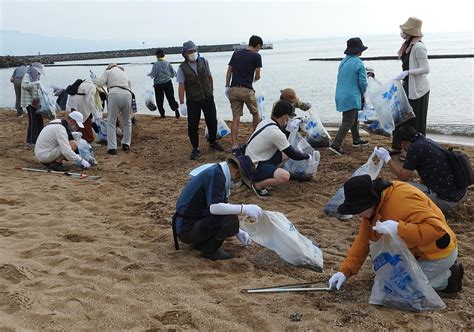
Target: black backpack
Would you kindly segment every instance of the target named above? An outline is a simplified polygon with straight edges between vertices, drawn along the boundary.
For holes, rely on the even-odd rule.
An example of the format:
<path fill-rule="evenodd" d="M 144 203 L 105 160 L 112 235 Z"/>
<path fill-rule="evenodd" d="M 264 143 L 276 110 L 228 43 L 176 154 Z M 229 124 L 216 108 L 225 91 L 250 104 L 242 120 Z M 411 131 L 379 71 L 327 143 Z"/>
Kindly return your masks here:
<path fill-rule="evenodd" d="M 85 93 L 78 93 L 78 90 L 79 86 L 86 80 L 81 79 L 77 79 L 74 83 L 70 85 L 65 89 L 68 94 L 71 95 L 85 95 Z"/>

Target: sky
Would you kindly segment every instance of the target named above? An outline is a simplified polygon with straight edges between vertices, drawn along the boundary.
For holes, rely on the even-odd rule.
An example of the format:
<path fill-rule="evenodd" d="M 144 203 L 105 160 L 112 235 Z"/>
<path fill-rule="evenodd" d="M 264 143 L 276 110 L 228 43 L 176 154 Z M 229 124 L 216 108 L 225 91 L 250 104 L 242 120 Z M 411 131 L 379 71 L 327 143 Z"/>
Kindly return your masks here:
<path fill-rule="evenodd" d="M 105 47 L 134 48 L 181 45 L 183 41 L 190 39 L 201 45 L 210 44 L 247 42 L 252 33 L 261 36 L 265 42 L 288 39 L 385 34 L 398 34 L 400 25 L 411 15 L 423 19 L 423 32 L 450 32 L 473 31 L 471 0 L 430 1 L 424 0 L 324 0 L 302 1 L 275 1 L 257 0 L 249 2 L 235 0 L 205 1 L 190 0 L 186 1 L 150 1 L 76 0 L 42 1 L 0 0 L 0 29 L 3 33 L 0 42 L 0 54 L 18 53 L 22 43 L 18 33 L 38 35 L 49 38 L 44 41 L 51 49 L 61 51 L 64 44 L 90 40 L 91 45 L 100 41 Z M 41 50 L 42 45 L 35 45 L 35 49 Z M 10 37 L 14 31 L 17 35 Z"/>

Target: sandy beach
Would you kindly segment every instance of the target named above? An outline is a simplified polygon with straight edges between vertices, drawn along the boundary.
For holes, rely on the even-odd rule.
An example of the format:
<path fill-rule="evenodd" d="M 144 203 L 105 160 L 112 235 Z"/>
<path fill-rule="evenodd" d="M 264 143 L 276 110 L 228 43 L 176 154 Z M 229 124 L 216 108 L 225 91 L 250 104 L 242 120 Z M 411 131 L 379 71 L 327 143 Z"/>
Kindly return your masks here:
<path fill-rule="evenodd" d="M 0 330 L 55 330 L 258 330 L 262 331 L 295 330 L 352 330 L 399 329 L 474 330 L 474 291 L 472 287 L 474 262 L 474 187 L 469 188 L 470 198 L 446 218 L 459 240 L 459 259 L 466 267 L 463 292 L 450 297 L 442 296 L 448 308 L 442 311 L 417 313 L 404 312 L 368 304 L 373 278 L 369 259 L 364 265 L 360 273 L 349 280 L 341 291 L 298 294 L 242 294 L 242 289 L 313 281 L 318 287 L 326 287 L 329 277 L 336 271 L 357 232 L 359 221 L 355 218 L 343 222 L 323 214 L 323 206 L 356 168 L 365 163 L 375 145 L 389 147 L 390 139 L 371 135 L 369 147 L 351 148 L 349 135 L 343 147 L 348 154 L 338 157 L 326 149 L 321 149 L 321 160 L 316 177 L 308 183 L 294 182 L 271 190 L 272 197 L 263 201 L 245 187 L 231 193 L 230 202 L 258 204 L 266 210 L 283 212 L 303 235 L 315 240 L 324 252 L 324 272 L 319 273 L 287 264 L 271 251 L 256 244 L 244 249 L 235 238 L 227 240 L 223 247 L 237 255 L 234 259 L 216 262 L 200 258 L 198 252 L 183 244 L 175 252 L 170 224 L 176 200 L 187 180 L 189 171 L 200 164 L 225 160 L 229 153 L 210 152 L 204 140 L 204 121 L 201 121 L 202 158 L 191 162 L 186 119 L 140 115 L 134 128 L 131 151 L 113 156 L 106 155 L 106 145 L 95 148 L 98 166 L 84 173 L 102 176 L 100 180 L 78 179 L 61 175 L 29 172 L 15 169 L 16 166 L 43 168 L 35 159 L 33 149 L 24 145 L 28 118 L 17 118 L 14 111 L 3 109 L 0 115 Z M 394 179 L 393 173 L 385 166 L 381 174 L 384 178 Z M 241 137 L 250 135 L 250 124 L 243 124 Z M 474 147 L 461 147 L 474 161 Z M 229 151 L 231 138 L 225 138 L 220 142 Z M 82 171 L 72 167 L 73 173 Z"/>

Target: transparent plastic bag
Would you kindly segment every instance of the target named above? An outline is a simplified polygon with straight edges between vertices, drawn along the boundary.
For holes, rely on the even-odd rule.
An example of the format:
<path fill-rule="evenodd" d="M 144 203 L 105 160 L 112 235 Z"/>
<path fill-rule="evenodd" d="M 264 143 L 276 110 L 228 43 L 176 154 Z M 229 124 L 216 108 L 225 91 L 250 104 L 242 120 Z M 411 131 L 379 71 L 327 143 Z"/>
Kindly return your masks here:
<path fill-rule="evenodd" d="M 259 114 L 261 120 L 265 120 L 266 116 L 265 115 L 265 98 L 263 89 L 261 87 L 261 83 L 256 82 L 255 84 L 254 82 L 255 95 L 257 103 L 257 107 Z"/>
<path fill-rule="evenodd" d="M 331 216 L 335 216 L 340 219 L 348 219 L 352 217 L 352 215 L 340 215 L 337 209 L 343 203 L 345 198 L 343 184 L 341 186 L 334 195 L 325 206 L 324 211 L 327 215 Z M 384 164 L 382 160 L 381 160 L 376 164 L 374 160 L 375 152 L 373 152 L 368 159 L 366 163 L 358 168 L 351 176 L 352 177 L 366 174 L 370 175 L 371 179 L 373 180 L 377 178 Z"/>
<path fill-rule="evenodd" d="M 102 118 L 97 118 L 99 119 L 95 119 L 94 124 L 95 122 L 95 126 L 93 126 L 95 135 L 94 140 L 97 143 L 106 142 L 107 140 L 107 121 Z"/>
<path fill-rule="evenodd" d="M 230 129 L 224 120 L 222 120 L 218 115 L 217 117 L 217 131 L 216 138 L 219 139 L 220 139 L 230 134 Z M 209 139 L 209 135 L 207 126 L 206 125 L 205 132 L 205 137 L 207 141 Z"/>
<path fill-rule="evenodd" d="M 392 89 L 392 83 L 383 85 L 380 87 L 376 81 L 373 78 L 369 77 L 368 82 L 367 96 L 370 100 L 370 102 L 376 111 L 380 126 L 383 130 L 389 133 L 393 132 L 395 128 L 395 124 L 393 120 L 391 109 L 391 97 L 393 93 L 391 89 Z"/>
<path fill-rule="evenodd" d="M 288 172 L 301 175 L 306 174 L 314 176 L 316 175 L 320 159 L 320 155 L 319 151 L 315 151 L 303 137 L 296 130 L 290 133 L 288 140 L 292 147 L 305 153 L 312 154 L 312 160 L 302 160 L 298 161 L 290 159 L 285 163 L 283 168 L 287 170 Z"/>
<path fill-rule="evenodd" d="M 92 146 L 84 139 L 82 139 L 82 133 L 80 132 L 72 132 L 73 137 L 77 144 L 79 153 L 80 156 L 87 161 L 93 166 L 97 165 L 97 162 L 95 158 L 94 159 L 94 154 Z M 81 166 L 80 160 L 74 163 L 77 166 Z"/>
<path fill-rule="evenodd" d="M 321 250 L 316 243 L 299 233 L 292 223 L 288 220 L 284 214 L 278 212 L 264 211 L 262 217 L 256 222 L 250 224 L 249 219 L 241 221 L 241 228 L 250 234 L 253 241 L 275 252 L 285 261 L 296 266 L 306 267 L 318 272 L 323 272 L 323 255 Z"/>
<path fill-rule="evenodd" d="M 51 91 L 51 92 L 46 90 L 42 84 L 40 82 L 38 89 L 38 93 L 40 101 L 40 107 L 36 112 L 37 114 L 41 114 L 44 118 L 51 119 L 51 120 L 56 118 L 56 111 L 58 107 L 56 102 L 53 97 L 52 90 Z"/>
<path fill-rule="evenodd" d="M 415 117 L 413 110 L 410 104 L 407 96 L 401 82 L 398 80 L 394 80 L 390 91 L 392 94 L 390 101 L 391 101 L 391 110 L 393 119 L 396 126 L 398 126 L 402 124 L 408 120 Z"/>
<path fill-rule="evenodd" d="M 319 117 L 314 111 L 308 110 L 309 116 L 305 121 L 304 129 L 307 134 L 306 139 L 309 144 L 314 148 L 328 147 L 331 143 L 331 138 L 329 134 L 323 125 Z"/>
<path fill-rule="evenodd" d="M 157 109 L 157 107 L 155 103 L 155 95 L 153 90 L 148 89 L 148 90 L 145 91 L 145 104 L 147 108 L 151 111 L 156 111 Z"/>
<path fill-rule="evenodd" d="M 434 289 L 430 286 L 429 282 L 415 258 L 408 248 L 405 242 L 396 234 L 390 232 L 389 234 L 385 234 L 376 242 L 370 243 L 370 255 L 372 259 L 372 265 L 375 276 L 369 303 L 403 310 L 414 311 L 423 311 L 444 309 L 446 306 Z M 382 223 L 378 222 L 374 228 L 375 230 L 383 228 L 388 229 Z"/>

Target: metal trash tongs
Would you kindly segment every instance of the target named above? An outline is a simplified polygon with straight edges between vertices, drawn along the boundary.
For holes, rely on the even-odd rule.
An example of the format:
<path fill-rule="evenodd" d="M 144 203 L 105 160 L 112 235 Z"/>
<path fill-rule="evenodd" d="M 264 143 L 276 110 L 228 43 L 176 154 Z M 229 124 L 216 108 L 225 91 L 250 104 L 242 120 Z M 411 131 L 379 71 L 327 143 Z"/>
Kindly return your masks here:
<path fill-rule="evenodd" d="M 316 283 L 310 282 L 309 283 L 295 284 L 277 286 L 260 288 L 244 289 L 243 288 L 242 293 L 270 293 L 291 292 L 305 292 L 326 291 L 330 291 L 331 289 L 327 287 L 310 287 Z"/>

